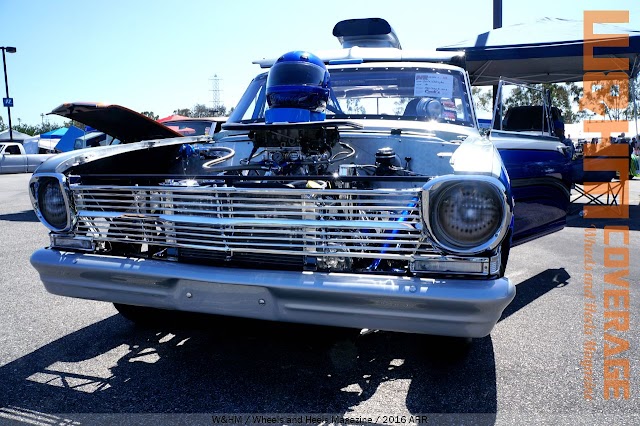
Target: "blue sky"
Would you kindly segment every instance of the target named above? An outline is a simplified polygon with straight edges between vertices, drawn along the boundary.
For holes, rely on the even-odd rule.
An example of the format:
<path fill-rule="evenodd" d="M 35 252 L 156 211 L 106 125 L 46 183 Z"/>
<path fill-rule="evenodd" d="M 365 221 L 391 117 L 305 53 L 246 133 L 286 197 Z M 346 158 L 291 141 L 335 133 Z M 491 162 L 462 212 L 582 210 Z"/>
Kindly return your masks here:
<path fill-rule="evenodd" d="M 0 46 L 15 46 L 18 52 L 6 55 L 10 94 L 14 99 L 11 121 L 37 125 L 42 115 L 66 101 L 94 101 L 119 104 L 137 111 L 152 111 L 162 117 L 179 108 L 189 108 L 198 103 L 212 105 L 212 78 L 215 74 L 220 78 L 221 100 L 228 107 L 235 105 L 248 83 L 260 69 L 250 61 L 266 57 L 274 57 L 291 50 L 317 51 L 340 47 L 330 32 L 337 20 L 378 16 L 387 19 L 395 29 L 404 49 L 431 49 L 469 38 L 492 28 L 492 0 L 422 1 L 397 0 L 335 1 L 216 1 L 192 0 L 174 1 L 122 0 L 100 1 L 76 0 L 49 1 L 41 0 L 0 0 Z M 550 16 L 580 20 L 584 10 L 631 10 L 631 27 L 640 28 L 640 4 L 634 0 L 503 0 L 503 26 Z M 50 116 L 44 118 L 61 124 L 63 119 Z M 0 115 L 7 124 L 6 108 L 1 108 Z"/>

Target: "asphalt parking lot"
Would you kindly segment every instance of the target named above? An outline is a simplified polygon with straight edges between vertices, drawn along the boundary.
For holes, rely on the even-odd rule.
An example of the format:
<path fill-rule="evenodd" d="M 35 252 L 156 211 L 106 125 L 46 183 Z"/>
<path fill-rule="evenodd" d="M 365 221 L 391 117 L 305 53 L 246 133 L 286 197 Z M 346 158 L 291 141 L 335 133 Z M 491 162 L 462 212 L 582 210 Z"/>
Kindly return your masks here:
<path fill-rule="evenodd" d="M 507 274 L 517 285 L 517 295 L 490 336 L 473 342 L 467 354 L 458 354 L 447 340 L 379 331 L 363 334 L 309 327 L 199 318 L 191 328 L 162 325 L 152 329 L 138 329 L 118 315 L 111 304 L 52 296 L 45 291 L 28 259 L 33 250 L 48 244 L 47 232 L 32 212 L 27 193 L 28 175 L 0 175 L 0 424 L 214 424 L 213 414 L 222 415 L 217 421 L 244 420 L 248 413 L 267 413 L 281 425 L 281 413 L 296 413 L 288 424 L 306 423 L 304 413 L 330 413 L 351 419 L 371 419 L 372 423 L 419 424 L 640 424 L 640 179 L 630 182 L 630 220 L 591 220 L 581 216 L 575 204 L 565 230 L 512 249 Z M 604 266 L 605 225 L 629 225 L 629 331 L 609 332 L 630 343 L 628 349 L 614 345 L 605 334 L 605 274 L 614 270 Z M 628 399 L 605 398 L 605 343 L 608 357 L 630 361 Z M 592 272 L 595 312 L 586 316 L 585 307 L 590 300 L 585 283 L 585 238 L 592 223 L 596 225 Z M 595 354 L 584 350 L 584 342 L 595 340 Z M 610 244 L 624 245 L 624 240 L 612 238 Z M 606 376 L 621 372 L 623 368 L 613 368 Z"/>

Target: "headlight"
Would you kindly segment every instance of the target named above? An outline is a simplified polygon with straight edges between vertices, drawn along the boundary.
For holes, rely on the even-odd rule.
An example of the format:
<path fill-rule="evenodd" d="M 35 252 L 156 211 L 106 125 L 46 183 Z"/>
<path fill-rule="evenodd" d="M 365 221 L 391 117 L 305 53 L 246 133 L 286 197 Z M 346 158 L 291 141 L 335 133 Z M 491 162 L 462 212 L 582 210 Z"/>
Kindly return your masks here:
<path fill-rule="evenodd" d="M 497 247 L 506 232 L 510 219 L 510 209 L 505 200 L 504 190 L 496 184 L 484 179 L 452 177 L 426 186 L 423 195 L 423 216 L 432 237 L 438 245 L 449 251 L 457 253 L 476 253 Z"/>
<path fill-rule="evenodd" d="M 69 230 L 72 224 L 70 219 L 69 204 L 63 184 L 65 176 L 59 176 L 34 175 L 31 180 L 30 185 L 30 193 L 33 206 L 38 218 L 50 229 L 57 232 Z"/>

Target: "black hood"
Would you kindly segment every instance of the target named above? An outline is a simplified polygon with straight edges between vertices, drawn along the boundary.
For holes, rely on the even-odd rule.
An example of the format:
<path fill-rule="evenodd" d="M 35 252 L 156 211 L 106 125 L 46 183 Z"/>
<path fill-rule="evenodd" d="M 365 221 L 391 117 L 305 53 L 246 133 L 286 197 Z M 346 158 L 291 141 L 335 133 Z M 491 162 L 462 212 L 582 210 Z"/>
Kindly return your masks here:
<path fill-rule="evenodd" d="M 113 137 L 124 143 L 131 143 L 146 140 L 182 137 L 183 135 L 152 119 L 134 111 L 119 105 L 108 105 L 97 103 L 75 102 L 73 103 L 66 103 L 56 108 L 50 113 L 68 118 L 92 127 Z"/>

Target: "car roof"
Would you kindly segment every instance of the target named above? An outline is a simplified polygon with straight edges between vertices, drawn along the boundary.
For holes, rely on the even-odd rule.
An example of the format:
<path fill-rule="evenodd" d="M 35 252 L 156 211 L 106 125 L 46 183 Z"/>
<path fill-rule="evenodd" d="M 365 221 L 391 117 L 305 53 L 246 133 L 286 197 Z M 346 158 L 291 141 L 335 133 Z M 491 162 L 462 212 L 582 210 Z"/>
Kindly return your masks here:
<path fill-rule="evenodd" d="M 464 52 L 444 52 L 421 50 L 405 50 L 387 47 L 361 47 L 355 46 L 350 48 L 320 51 L 316 55 L 328 65 L 353 64 L 391 62 L 408 62 L 448 64 L 460 67 L 464 67 Z M 258 65 L 262 68 L 269 68 L 277 61 L 278 57 L 273 58 L 265 58 L 253 61 L 253 63 Z"/>

